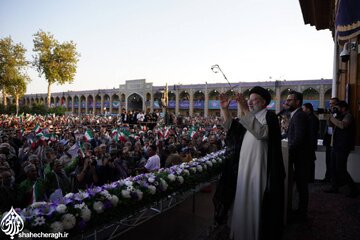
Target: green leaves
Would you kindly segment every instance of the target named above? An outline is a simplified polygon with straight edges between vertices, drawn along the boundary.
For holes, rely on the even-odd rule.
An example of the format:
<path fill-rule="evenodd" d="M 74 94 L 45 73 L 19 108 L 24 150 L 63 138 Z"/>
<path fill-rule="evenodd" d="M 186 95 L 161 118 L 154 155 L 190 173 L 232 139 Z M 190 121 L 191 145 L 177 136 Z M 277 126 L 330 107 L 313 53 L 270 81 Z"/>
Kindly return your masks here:
<path fill-rule="evenodd" d="M 74 79 L 76 73 L 77 65 L 80 55 L 76 50 L 76 44 L 71 41 L 62 43 L 58 42 L 51 33 L 40 30 L 34 35 L 34 47 L 33 51 L 36 53 L 33 64 L 37 69 L 40 76 L 44 75 L 49 84 L 48 91 L 48 106 L 50 106 L 50 87 L 53 83 L 57 83 L 61 85 L 67 83 L 72 83 Z"/>
<path fill-rule="evenodd" d="M 12 41 L 11 37 L 6 37 L 0 40 L 0 87 L 3 93 L 4 99 L 4 105 L 6 108 L 6 95 L 9 94 L 13 96 L 16 99 L 18 107 L 18 99 L 24 95 L 26 91 L 26 83 L 30 80 L 25 71 L 28 66 L 28 64 L 25 57 L 26 50 L 21 43 L 16 44 Z"/>

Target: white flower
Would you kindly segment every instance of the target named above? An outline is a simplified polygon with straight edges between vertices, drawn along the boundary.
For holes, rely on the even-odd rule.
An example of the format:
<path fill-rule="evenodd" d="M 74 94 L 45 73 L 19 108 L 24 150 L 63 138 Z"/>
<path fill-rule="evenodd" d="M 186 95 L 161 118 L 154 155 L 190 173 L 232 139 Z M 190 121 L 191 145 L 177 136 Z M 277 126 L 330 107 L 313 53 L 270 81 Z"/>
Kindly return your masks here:
<path fill-rule="evenodd" d="M 104 204 L 102 202 L 98 201 L 96 201 L 95 203 L 94 201 L 93 208 L 97 213 L 102 213 L 104 210 Z"/>
<path fill-rule="evenodd" d="M 76 209 L 81 209 L 85 207 L 85 203 L 83 202 L 80 204 L 75 204 L 74 207 Z"/>
<path fill-rule="evenodd" d="M 60 204 L 56 207 L 56 211 L 61 214 L 65 213 L 67 209 L 66 205 L 62 204 Z"/>
<path fill-rule="evenodd" d="M 63 232 L 64 228 L 62 223 L 58 221 L 53 222 L 50 226 L 51 232 L 55 233 L 59 232 Z"/>
<path fill-rule="evenodd" d="M 129 180 L 126 180 L 125 183 L 125 185 L 129 187 L 133 185 L 133 182 Z"/>
<path fill-rule="evenodd" d="M 183 171 L 185 175 L 190 175 L 190 174 L 189 170 L 185 169 L 183 170 L 185 171 Z"/>
<path fill-rule="evenodd" d="M 130 191 L 126 190 L 122 190 L 121 193 L 124 198 L 131 198 L 130 193 Z"/>
<path fill-rule="evenodd" d="M 202 173 L 203 169 L 201 165 L 197 165 L 196 168 L 200 173 L 201 171 Z"/>
<path fill-rule="evenodd" d="M 75 225 L 76 223 L 76 219 L 74 215 L 68 213 L 68 214 L 63 215 L 62 219 L 62 223 L 64 230 L 68 230 L 72 229 Z"/>
<path fill-rule="evenodd" d="M 31 224 L 34 226 L 40 226 L 45 224 L 45 219 L 42 215 L 41 217 L 36 217 L 33 223 Z"/>
<path fill-rule="evenodd" d="M 74 195 L 74 193 L 69 193 L 64 196 L 66 198 L 72 198 Z"/>
<path fill-rule="evenodd" d="M 155 180 L 155 178 L 151 177 L 149 177 L 148 180 L 149 183 L 153 183 Z"/>
<path fill-rule="evenodd" d="M 219 163 L 222 163 L 222 160 L 219 156 L 217 159 Z"/>
<path fill-rule="evenodd" d="M 201 166 L 204 168 L 202 169 L 207 170 L 207 165 L 206 164 Z"/>
<path fill-rule="evenodd" d="M 134 191 L 134 190 L 133 186 L 129 186 L 125 189 L 130 192 L 133 191 Z"/>
<path fill-rule="evenodd" d="M 149 185 L 148 187 L 150 194 L 154 195 L 156 192 L 156 187 L 152 185 Z"/>
<path fill-rule="evenodd" d="M 86 222 L 88 222 L 91 218 L 91 210 L 86 207 L 87 208 L 82 209 L 81 212 L 81 218 Z"/>
<path fill-rule="evenodd" d="M 121 187 L 122 186 L 125 184 L 125 180 L 123 179 L 121 179 L 117 181 L 119 186 Z"/>
<path fill-rule="evenodd" d="M 177 179 L 181 185 L 184 181 L 184 178 L 181 176 L 177 176 Z"/>
<path fill-rule="evenodd" d="M 172 182 L 175 181 L 176 177 L 174 174 L 170 174 L 166 177 Z"/>
<path fill-rule="evenodd" d="M 77 195 L 77 197 L 81 200 L 85 199 L 90 196 L 89 195 L 88 193 L 83 191 L 79 191 L 76 195 Z"/>
<path fill-rule="evenodd" d="M 191 167 L 190 170 L 191 171 L 194 173 L 196 173 L 196 168 L 195 167 Z"/>
<path fill-rule="evenodd" d="M 119 198 L 115 195 L 111 195 L 109 199 L 114 207 L 116 207 L 119 201 Z"/>
<path fill-rule="evenodd" d="M 216 164 L 218 162 L 214 159 L 210 160 L 212 161 L 212 163 Z"/>
<path fill-rule="evenodd" d="M 106 197 L 108 194 L 109 196 L 109 192 L 106 190 L 104 190 L 100 192 L 100 195 L 102 195 Z"/>
<path fill-rule="evenodd" d="M 212 165 L 214 164 L 210 161 L 207 161 L 206 164 L 210 167 L 214 166 Z"/>
<path fill-rule="evenodd" d="M 100 192 L 100 195 L 104 196 L 105 198 L 110 199 L 111 198 L 111 194 L 106 190 L 102 190 L 104 191 Z"/>
<path fill-rule="evenodd" d="M 30 206 L 33 208 L 38 208 L 44 205 L 48 205 L 47 204 L 46 202 L 35 202 Z"/>
<path fill-rule="evenodd" d="M 168 186 L 167 182 L 165 180 L 161 179 L 160 180 L 161 184 L 164 191 L 166 191 L 166 190 Z"/>
<path fill-rule="evenodd" d="M 137 191 L 135 191 L 138 197 L 138 200 L 141 200 L 143 197 L 143 192 L 141 190 L 137 189 L 135 190 Z"/>

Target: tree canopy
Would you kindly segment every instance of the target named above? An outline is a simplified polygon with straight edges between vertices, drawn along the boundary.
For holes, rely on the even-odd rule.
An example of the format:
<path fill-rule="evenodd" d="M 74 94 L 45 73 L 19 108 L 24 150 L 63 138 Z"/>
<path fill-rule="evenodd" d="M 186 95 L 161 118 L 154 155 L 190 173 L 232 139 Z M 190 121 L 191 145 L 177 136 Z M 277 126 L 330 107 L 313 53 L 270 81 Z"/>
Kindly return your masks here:
<path fill-rule="evenodd" d="M 51 84 L 57 83 L 61 85 L 67 83 L 72 83 L 74 79 L 76 73 L 77 67 L 77 63 L 79 59 L 80 55 L 76 50 L 76 44 L 71 41 L 67 42 L 59 43 L 54 37 L 51 33 L 40 30 L 34 35 L 34 47 L 33 51 L 35 52 L 33 65 L 35 66 L 40 76 L 44 75 L 44 76 L 48 83 L 48 90 L 47 103 L 48 107 L 50 106 L 51 90 Z"/>
<path fill-rule="evenodd" d="M 7 105 L 7 93 L 13 94 L 9 90 L 13 89 L 13 86 L 19 84 L 19 78 L 24 80 L 29 81 L 29 77 L 26 75 L 25 70 L 28 65 L 25 56 L 26 50 L 23 45 L 19 43 L 15 44 L 11 38 L 12 37 L 7 37 L 0 39 L 0 86 L 3 96 L 3 104 L 5 108 Z M 26 90 L 26 82 L 25 84 L 25 92 Z"/>

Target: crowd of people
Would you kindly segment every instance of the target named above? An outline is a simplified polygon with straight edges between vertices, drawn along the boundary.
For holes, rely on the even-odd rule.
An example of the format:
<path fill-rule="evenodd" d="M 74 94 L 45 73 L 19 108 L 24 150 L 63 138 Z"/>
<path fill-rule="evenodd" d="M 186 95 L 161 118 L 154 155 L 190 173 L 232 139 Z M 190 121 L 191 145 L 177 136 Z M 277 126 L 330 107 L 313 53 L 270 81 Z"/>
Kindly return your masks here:
<path fill-rule="evenodd" d="M 162 167 L 167 167 L 189 161 L 220 149 L 224 147 L 225 134 L 221 126 L 221 120 L 217 117 L 184 117 L 168 114 L 172 119 L 172 125 L 164 125 L 164 119 L 155 113 L 137 121 L 130 121 L 130 115 L 124 111 L 120 116 L 85 116 L 67 115 L 61 116 L 49 115 L 45 116 L 27 115 L 14 116 L 10 115 L 0 115 L 0 192 L 0 212 L 8 211 L 11 206 L 24 208 L 36 201 L 44 201 L 55 200 L 70 192 L 74 192 L 95 185 L 100 185 L 131 176 L 146 172 L 155 171 Z"/>
<path fill-rule="evenodd" d="M 266 109 L 271 100 L 271 95 L 263 88 L 258 86 L 251 89 L 248 100 L 239 92 L 235 97 L 240 109 L 239 117 L 234 118 L 229 110 L 229 106 L 234 97 L 224 94 L 220 94 L 222 117 L 211 116 L 206 118 L 198 116 L 192 117 L 177 116 L 173 113 L 168 113 L 161 116 L 157 113 L 127 113 L 124 109 L 120 115 L 113 116 L 67 115 L 61 116 L 49 115 L 45 116 L 27 115 L 14 116 L 8 115 L 0 115 L 0 207 L 0 212 L 8 211 L 10 207 L 25 207 L 37 201 L 46 201 L 59 199 L 67 193 L 74 192 L 96 185 L 101 185 L 131 176 L 190 161 L 226 147 L 230 157 L 224 162 L 222 171 L 214 197 L 215 213 L 215 221 L 218 226 L 230 223 L 230 237 L 234 239 L 281 239 L 283 222 L 285 172 L 280 141 L 286 137 L 288 143 L 290 171 L 288 178 L 294 179 L 299 196 L 298 206 L 293 210 L 290 204 L 288 211 L 289 221 L 306 221 L 309 197 L 308 184 L 314 181 L 316 151 L 320 134 L 319 121 L 311 104 L 303 102 L 302 93 L 290 91 L 280 115 Z M 348 156 L 354 147 L 354 119 L 346 102 L 332 97 L 328 118 L 324 142 L 327 147 L 327 171 L 325 180 L 331 182 L 331 188 L 325 192 L 337 193 L 342 185 L 348 184 L 350 188 L 349 196 L 353 197 L 357 195 L 356 185 L 346 169 Z"/>

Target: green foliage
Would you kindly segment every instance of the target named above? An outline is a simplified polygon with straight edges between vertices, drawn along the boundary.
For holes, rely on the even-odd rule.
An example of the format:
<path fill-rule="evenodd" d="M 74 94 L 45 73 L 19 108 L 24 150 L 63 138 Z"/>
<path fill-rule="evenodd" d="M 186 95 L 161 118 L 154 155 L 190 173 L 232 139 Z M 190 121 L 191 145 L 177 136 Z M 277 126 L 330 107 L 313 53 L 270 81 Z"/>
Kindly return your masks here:
<path fill-rule="evenodd" d="M 34 47 L 33 51 L 38 54 L 34 56 L 34 60 L 33 64 L 36 68 L 40 76 L 44 75 L 48 83 L 48 93 L 47 106 L 50 106 L 50 101 L 51 91 L 50 89 L 52 84 L 57 83 L 61 85 L 67 83 L 71 83 L 73 80 L 76 73 L 77 63 L 79 59 L 80 55 L 76 50 L 76 44 L 71 41 L 69 42 L 59 43 L 54 37 L 51 33 L 40 30 L 34 35 Z"/>
<path fill-rule="evenodd" d="M 36 114 L 45 114 L 47 111 L 46 106 L 44 104 L 38 103 L 33 103 L 31 110 L 31 112 L 29 113 Z"/>
<path fill-rule="evenodd" d="M 16 107 L 15 105 L 10 103 L 11 104 L 7 104 L 6 106 L 2 104 L 0 104 L 0 114 L 11 114 L 16 112 Z"/>
<path fill-rule="evenodd" d="M 66 111 L 65 107 L 60 106 L 58 107 L 48 108 L 42 103 L 33 103 L 32 107 L 26 106 L 28 105 L 20 106 L 19 109 L 18 114 L 24 113 L 24 114 L 28 113 L 33 114 L 37 114 L 44 115 L 56 113 L 54 114 L 59 115 L 64 115 Z M 8 104 L 5 108 L 3 104 L 0 104 L 0 114 L 16 114 L 16 105 L 14 104 Z"/>
<path fill-rule="evenodd" d="M 29 81 L 29 78 L 25 72 L 25 70 L 28 64 L 25 57 L 26 50 L 21 43 L 17 44 L 13 43 L 11 37 L 6 37 L 0 40 L 0 87 L 3 93 L 4 98 L 4 102 L 5 108 L 7 104 L 6 97 L 10 90 L 12 95 L 15 97 L 12 90 L 16 89 L 16 85 L 22 88 L 18 91 L 26 93 L 26 82 Z M 22 82 L 19 86 L 19 78 L 25 81 L 24 85 Z M 24 92 L 23 90 L 25 84 L 25 90 Z"/>
<path fill-rule="evenodd" d="M 49 108 L 47 112 L 50 113 L 55 113 L 57 115 L 64 115 L 66 111 L 67 110 L 63 107 L 62 106 L 58 106 L 58 107 Z"/>

